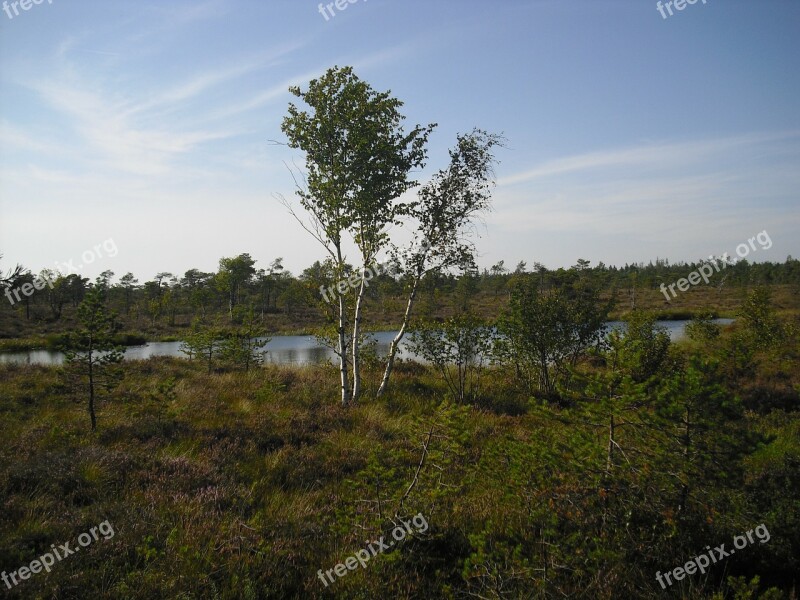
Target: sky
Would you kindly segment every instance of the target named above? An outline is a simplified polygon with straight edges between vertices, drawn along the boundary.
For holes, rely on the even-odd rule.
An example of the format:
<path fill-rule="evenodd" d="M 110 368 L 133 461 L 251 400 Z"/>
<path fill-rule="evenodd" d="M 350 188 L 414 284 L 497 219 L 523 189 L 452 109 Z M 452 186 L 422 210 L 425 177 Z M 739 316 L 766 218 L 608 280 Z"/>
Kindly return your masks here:
<path fill-rule="evenodd" d="M 750 254 L 749 260 L 783 262 L 789 254 L 800 258 L 800 3 L 796 0 L 700 0 L 664 16 L 654 0 L 363 0 L 326 7 L 308 0 L 43 0 L 3 3 L 0 21 L 0 271 L 19 263 L 33 270 L 69 265 L 88 278 L 110 269 L 119 277 L 130 270 L 143 282 L 166 270 L 181 276 L 188 268 L 216 271 L 219 259 L 247 252 L 265 269 L 278 256 L 295 275 L 326 253 L 287 212 L 277 197 L 293 198 L 294 184 L 288 165 L 304 165 L 303 153 L 289 148 L 279 126 L 293 97 L 289 92 L 337 65 L 352 65 L 360 78 L 402 100 L 407 126 L 437 122 L 425 169 L 412 175 L 421 182 L 446 164 L 457 134 L 477 128 L 505 135 L 508 143 L 499 150 L 492 210 L 478 224 L 478 264 L 485 269 L 503 259 L 511 269 L 520 260 L 556 268 L 575 264 L 578 258 L 618 265 L 651 260 L 690 261 L 728 252 L 765 230 L 773 244 Z"/>

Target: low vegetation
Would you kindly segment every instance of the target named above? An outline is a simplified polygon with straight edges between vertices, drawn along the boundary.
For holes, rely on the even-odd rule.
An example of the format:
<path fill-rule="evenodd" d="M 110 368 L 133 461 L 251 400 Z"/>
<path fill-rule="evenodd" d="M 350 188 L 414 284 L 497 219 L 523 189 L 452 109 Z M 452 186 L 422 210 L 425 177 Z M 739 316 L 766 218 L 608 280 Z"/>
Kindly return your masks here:
<path fill-rule="evenodd" d="M 514 363 L 482 365 L 462 395 L 436 368 L 399 360 L 389 392 L 374 400 L 383 373 L 381 363 L 365 362 L 363 401 L 341 408 L 336 367 L 297 368 L 219 363 L 210 374 L 204 362 L 162 358 L 125 364 L 126 375 L 112 394 L 99 400 L 97 432 L 90 432 L 84 398 L 65 386 L 58 368 L 2 365 L 0 480 L 4 509 L 0 515 L 0 569 L 10 572 L 107 518 L 117 533 L 3 593 L 10 598 L 484 598 L 796 598 L 800 556 L 800 353 L 795 322 L 777 317 L 766 294 L 758 291 L 741 308 L 735 326 L 724 329 L 698 318 L 685 342 L 670 344 L 647 314 L 632 315 L 627 331 L 614 333 L 606 344 L 581 354 L 553 393 L 516 376 Z M 325 587 L 316 575 L 390 532 L 395 523 L 421 513 L 431 526 Z M 655 579 L 704 551 L 764 523 L 770 541 L 747 546 L 701 575 L 689 576 L 664 591 Z"/>

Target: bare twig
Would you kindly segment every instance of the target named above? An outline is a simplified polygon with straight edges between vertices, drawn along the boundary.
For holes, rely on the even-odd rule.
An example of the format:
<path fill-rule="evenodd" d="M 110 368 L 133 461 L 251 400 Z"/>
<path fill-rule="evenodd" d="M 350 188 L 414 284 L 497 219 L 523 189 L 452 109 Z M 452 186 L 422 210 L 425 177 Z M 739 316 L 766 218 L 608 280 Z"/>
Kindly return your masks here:
<path fill-rule="evenodd" d="M 431 427 L 427 435 L 427 438 L 423 444 L 423 450 L 421 458 L 414 475 L 414 477 L 407 489 L 399 501 L 398 508 L 394 516 L 398 518 L 404 503 L 418 482 L 420 473 L 425 463 L 425 461 L 428 455 L 428 449 L 436 426 L 434 422 Z"/>

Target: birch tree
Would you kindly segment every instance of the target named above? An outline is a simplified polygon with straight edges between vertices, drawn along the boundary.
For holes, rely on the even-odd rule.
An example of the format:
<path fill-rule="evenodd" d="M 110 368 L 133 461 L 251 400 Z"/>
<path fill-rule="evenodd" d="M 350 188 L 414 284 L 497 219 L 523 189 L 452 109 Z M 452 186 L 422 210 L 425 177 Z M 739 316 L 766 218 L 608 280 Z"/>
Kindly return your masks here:
<path fill-rule="evenodd" d="M 281 128 L 289 140 L 289 147 L 302 150 L 306 156 L 306 179 L 296 187 L 300 203 L 310 216 L 311 222 L 302 226 L 326 249 L 336 267 L 337 280 L 343 274 L 346 263 L 344 244 L 349 235 L 360 253 L 360 273 L 351 321 L 344 295 L 338 294 L 337 349 L 341 383 L 341 401 L 344 406 L 357 400 L 361 391 L 360 358 L 359 354 L 364 295 L 370 267 L 377 255 L 388 243 L 388 229 L 408 213 L 410 206 L 398 200 L 402 194 L 418 184 L 409 178 L 410 171 L 424 167 L 427 139 L 435 125 L 416 126 L 408 133 L 403 128 L 404 116 L 398 111 L 404 104 L 386 92 L 377 92 L 355 75 L 351 67 L 334 67 L 319 79 L 312 80 L 305 92 L 294 86 L 289 91 L 308 105 L 311 111 L 302 111 L 291 103 Z M 352 361 L 352 388 L 348 374 L 348 350 Z"/>
<path fill-rule="evenodd" d="M 382 396 L 388 387 L 399 345 L 406 333 L 411 320 L 421 280 L 428 274 L 456 267 L 466 271 L 474 267 L 474 249 L 475 220 L 491 208 L 491 190 L 494 183 L 494 165 L 496 161 L 493 152 L 494 146 L 502 146 L 503 137 L 476 129 L 470 133 L 458 136 L 455 148 L 450 150 L 450 164 L 435 175 L 420 191 L 411 211 L 418 224 L 411 247 L 402 254 L 401 261 L 405 266 L 408 294 L 403 320 L 400 329 L 391 343 L 384 373 L 377 395 Z"/>

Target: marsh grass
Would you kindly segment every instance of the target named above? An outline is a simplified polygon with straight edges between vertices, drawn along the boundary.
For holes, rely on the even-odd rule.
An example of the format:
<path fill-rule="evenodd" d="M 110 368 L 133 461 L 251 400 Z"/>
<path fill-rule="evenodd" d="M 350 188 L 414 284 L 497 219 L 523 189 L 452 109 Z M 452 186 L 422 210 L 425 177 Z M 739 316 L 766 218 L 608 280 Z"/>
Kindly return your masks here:
<path fill-rule="evenodd" d="M 126 362 L 126 377 L 112 397 L 97 406 L 98 432 L 90 433 L 85 406 L 60 386 L 57 368 L 0 365 L 0 492 L 0 570 L 12 571 L 107 518 L 115 527 L 115 538 L 94 544 L 5 594 L 8 598 L 460 598 L 469 593 L 495 598 L 544 596 L 539 586 L 543 552 L 558 552 L 551 583 L 576 598 L 652 597 L 643 566 L 677 564 L 683 547 L 669 541 L 671 535 L 694 542 L 689 526 L 645 510 L 636 517 L 652 519 L 654 558 L 629 547 L 623 524 L 628 508 L 602 502 L 591 466 L 603 462 L 605 431 L 572 419 L 571 413 L 522 395 L 507 372 L 489 370 L 482 397 L 471 407 L 446 403 L 447 389 L 427 367 L 400 361 L 390 393 L 379 401 L 370 399 L 381 377 L 378 369 L 367 372 L 364 401 L 348 410 L 340 408 L 333 367 L 301 368 L 269 365 L 248 372 L 206 373 L 202 365 L 175 358 Z M 775 571 L 773 550 L 785 545 L 798 510 L 782 478 L 798 455 L 797 412 L 748 413 L 754 429 L 777 440 L 747 459 L 752 471 L 747 485 L 773 486 L 785 521 L 772 529 L 773 544 L 758 551 L 760 563 Z M 315 576 L 391 530 L 390 518 L 419 465 L 422 446 L 431 427 L 435 433 L 420 480 L 406 500 L 402 515 L 424 514 L 431 528 L 325 587 Z M 719 493 L 712 513 L 747 505 L 746 492 L 758 500 L 762 516 L 777 509 L 768 500 L 734 484 Z M 660 477 L 650 467 L 615 480 L 623 499 L 625 485 L 642 484 L 655 498 Z M 706 598 L 722 584 L 712 579 L 686 597 Z M 619 519 L 619 535 L 598 534 L 605 519 Z M 734 510 L 729 521 L 754 519 L 753 506 Z M 763 372 L 760 385 L 777 385 L 776 373 Z M 750 575 L 748 569 L 732 563 L 731 568 Z M 798 385 L 797 372 L 785 385 Z"/>

